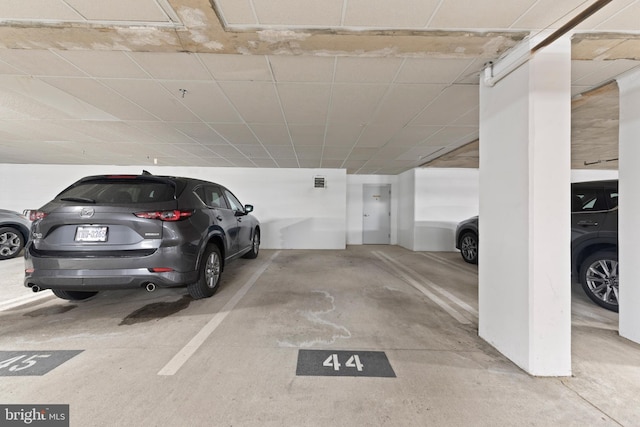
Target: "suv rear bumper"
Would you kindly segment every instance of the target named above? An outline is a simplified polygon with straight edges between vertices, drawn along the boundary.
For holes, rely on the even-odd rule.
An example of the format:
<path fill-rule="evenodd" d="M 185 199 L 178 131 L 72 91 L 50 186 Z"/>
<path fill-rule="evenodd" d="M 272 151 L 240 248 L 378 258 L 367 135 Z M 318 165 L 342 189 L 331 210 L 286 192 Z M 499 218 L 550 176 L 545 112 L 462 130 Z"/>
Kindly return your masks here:
<path fill-rule="evenodd" d="M 36 286 L 42 289 L 51 289 L 96 291 L 114 289 L 131 289 L 140 288 L 152 283 L 159 287 L 172 287 L 183 286 L 193 283 L 197 280 L 198 272 L 196 266 L 195 254 L 188 252 L 182 247 L 168 247 L 155 250 L 152 255 L 133 257 L 86 257 L 80 258 L 52 256 L 40 256 L 37 251 L 32 250 L 32 243 L 25 252 L 25 271 L 24 286 L 31 288 Z M 170 271 L 157 272 L 150 270 L 154 268 L 162 268 Z"/>
<path fill-rule="evenodd" d="M 197 271 L 185 272 L 165 272 L 159 273 L 151 272 L 147 269 L 98 270 L 48 270 L 38 269 L 25 275 L 24 286 L 31 288 L 36 286 L 42 289 L 57 289 L 81 291 L 98 291 L 114 289 L 131 289 L 142 288 L 151 282 L 159 287 L 170 287 L 183 286 L 195 282 L 197 278 Z"/>

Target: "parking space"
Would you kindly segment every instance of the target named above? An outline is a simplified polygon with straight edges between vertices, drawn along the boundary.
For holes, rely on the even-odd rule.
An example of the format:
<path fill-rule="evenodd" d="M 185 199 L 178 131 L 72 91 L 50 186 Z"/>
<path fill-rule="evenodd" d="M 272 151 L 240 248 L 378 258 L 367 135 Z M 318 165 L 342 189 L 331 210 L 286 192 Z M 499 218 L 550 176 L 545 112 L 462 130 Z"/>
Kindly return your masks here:
<path fill-rule="evenodd" d="M 103 292 L 86 301 L 72 302 L 57 299 L 48 292 L 30 295 L 22 285 L 22 259 L 0 262 L 0 351 L 24 353 L 0 361 L 0 375 L 27 366 L 26 358 L 40 353 L 33 366 L 52 358 L 55 351 L 78 352 L 42 375 L 6 376 L 0 382 L 3 403 L 70 404 L 71 425 L 426 425 L 509 425 L 529 419 L 531 425 L 639 425 L 640 415 L 633 403 L 640 391 L 640 361 L 636 358 L 639 346 L 617 336 L 617 315 L 593 305 L 574 283 L 572 291 L 573 349 L 573 378 L 532 378 L 478 337 L 477 267 L 464 263 L 456 252 L 413 252 L 394 246 L 353 246 L 344 251 L 264 250 L 255 261 L 239 260 L 227 266 L 220 289 L 211 299 L 193 300 L 184 289 Z M 301 350 L 323 350 L 318 371 L 327 370 L 328 375 L 307 375 L 297 370 Z M 371 354 L 384 354 L 395 376 L 374 375 Z M 20 302 L 25 295 L 38 299 Z"/>

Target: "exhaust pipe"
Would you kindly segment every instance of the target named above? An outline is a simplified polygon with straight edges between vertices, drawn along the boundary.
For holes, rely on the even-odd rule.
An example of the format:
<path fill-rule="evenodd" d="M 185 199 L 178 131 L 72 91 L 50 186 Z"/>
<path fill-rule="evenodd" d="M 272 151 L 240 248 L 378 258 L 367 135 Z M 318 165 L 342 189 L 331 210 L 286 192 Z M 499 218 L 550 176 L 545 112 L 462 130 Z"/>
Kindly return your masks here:
<path fill-rule="evenodd" d="M 35 293 L 39 292 L 40 291 L 41 291 L 40 287 L 36 285 L 32 285 L 34 286 L 31 286 L 32 291 Z"/>
<path fill-rule="evenodd" d="M 153 283 L 148 283 L 145 288 L 148 292 L 152 292 L 156 290 L 156 285 Z"/>

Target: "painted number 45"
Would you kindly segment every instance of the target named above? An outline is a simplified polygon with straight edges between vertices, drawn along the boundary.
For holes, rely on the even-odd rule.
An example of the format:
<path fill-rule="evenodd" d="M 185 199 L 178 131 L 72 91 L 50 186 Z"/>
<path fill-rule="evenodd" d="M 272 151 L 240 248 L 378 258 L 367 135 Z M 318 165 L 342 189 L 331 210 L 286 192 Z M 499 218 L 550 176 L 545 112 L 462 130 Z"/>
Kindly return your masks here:
<path fill-rule="evenodd" d="M 344 365 L 347 368 L 355 368 L 359 371 L 363 371 L 364 365 L 362 364 L 358 355 L 351 355 Z M 339 371 L 342 365 L 339 363 L 337 354 L 332 354 L 323 362 L 323 366 L 328 367 L 333 367 L 334 371 Z"/>
<path fill-rule="evenodd" d="M 0 369 L 8 368 L 9 371 L 14 372 L 21 371 L 29 368 L 36 364 L 38 358 L 47 358 L 51 356 L 48 354 L 37 354 L 29 357 L 27 355 L 23 355 L 11 358 L 6 360 L 0 361 Z"/>

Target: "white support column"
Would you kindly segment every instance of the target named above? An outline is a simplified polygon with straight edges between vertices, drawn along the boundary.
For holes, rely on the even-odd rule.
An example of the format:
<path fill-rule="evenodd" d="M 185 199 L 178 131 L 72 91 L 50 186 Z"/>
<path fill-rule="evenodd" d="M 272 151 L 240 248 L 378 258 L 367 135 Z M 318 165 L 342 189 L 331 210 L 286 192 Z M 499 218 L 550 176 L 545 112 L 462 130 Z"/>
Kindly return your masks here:
<path fill-rule="evenodd" d="M 640 238 L 640 229 L 637 222 L 640 217 L 640 200 L 638 188 L 640 181 L 640 169 L 638 165 L 640 161 L 640 71 L 635 71 L 617 79 L 620 93 L 619 126 L 619 216 L 618 230 L 620 275 L 619 314 L 619 331 L 620 335 L 640 344 L 640 284 L 634 269 L 640 259 L 640 247 L 636 244 Z"/>
<path fill-rule="evenodd" d="M 563 38 L 536 53 L 531 59 L 491 87 L 481 81 L 480 90 L 479 319 L 479 335 L 530 374 L 538 376 L 567 376 L 571 374 L 570 198 L 570 103 L 571 47 L 569 38 Z M 523 57 L 538 40 L 532 40 L 495 67 L 494 74 Z"/>

